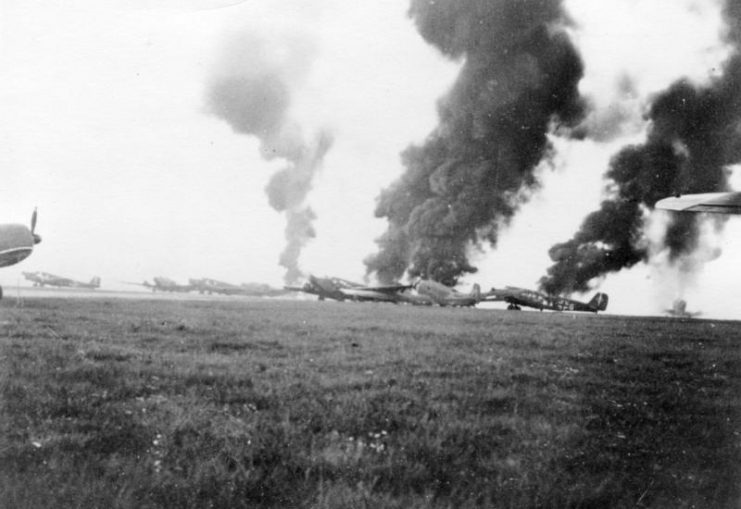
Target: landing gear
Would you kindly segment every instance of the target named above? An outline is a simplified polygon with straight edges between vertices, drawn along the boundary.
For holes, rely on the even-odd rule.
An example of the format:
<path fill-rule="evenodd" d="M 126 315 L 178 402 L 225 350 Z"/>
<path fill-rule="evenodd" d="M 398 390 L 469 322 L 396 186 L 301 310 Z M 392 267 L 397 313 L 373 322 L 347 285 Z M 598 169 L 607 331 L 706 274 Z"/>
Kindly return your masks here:
<path fill-rule="evenodd" d="M 509 304 L 507 308 L 507 310 L 513 310 L 520 311 L 521 309 L 521 307 L 519 305 L 515 304 Z"/>

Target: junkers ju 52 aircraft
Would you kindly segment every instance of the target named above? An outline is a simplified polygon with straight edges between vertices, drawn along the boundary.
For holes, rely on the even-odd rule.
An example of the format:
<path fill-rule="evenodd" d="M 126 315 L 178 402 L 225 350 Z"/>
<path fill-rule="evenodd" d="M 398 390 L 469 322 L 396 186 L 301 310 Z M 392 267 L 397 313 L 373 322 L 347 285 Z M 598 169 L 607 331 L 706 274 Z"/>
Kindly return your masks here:
<path fill-rule="evenodd" d="M 159 291 L 166 292 L 174 292 L 183 293 L 191 291 L 193 288 L 189 285 L 184 285 L 176 283 L 174 280 L 164 277 L 159 276 L 153 278 L 153 283 L 146 281 L 142 283 L 126 283 L 141 286 L 151 289 L 153 293 Z"/>
<path fill-rule="evenodd" d="M 214 293 L 218 294 L 233 295 L 244 294 L 244 288 L 237 285 L 208 278 L 202 278 L 200 279 L 189 279 L 189 283 L 192 289 L 197 291 L 202 294 L 206 293 L 210 294 Z"/>
<path fill-rule="evenodd" d="M 274 288 L 267 284 L 253 283 L 246 283 L 239 285 L 206 278 L 200 279 L 189 279 L 190 288 L 199 292 L 199 293 L 233 295 L 256 297 L 271 297 L 284 295 L 286 290 Z"/>
<path fill-rule="evenodd" d="M 286 290 L 303 292 L 319 296 L 319 300 L 331 299 L 339 301 L 355 301 L 399 302 L 398 293 L 411 288 L 411 285 L 366 286 L 339 278 L 333 277 L 317 277 L 309 274 L 307 283 L 301 286 L 284 286 Z"/>
<path fill-rule="evenodd" d="M 400 303 L 419 305 L 462 306 L 474 306 L 483 299 L 478 285 L 474 285 L 471 294 L 461 293 L 452 288 L 431 280 L 420 280 L 411 285 L 395 284 L 388 285 L 368 286 L 335 277 L 329 277 L 321 278 L 309 275 L 307 282 L 302 286 L 286 286 L 285 289 L 317 295 L 319 300 L 330 299 L 342 301 L 346 300 Z"/>
<path fill-rule="evenodd" d="M 41 241 L 41 237 L 35 233 L 35 228 L 37 220 L 37 213 L 34 209 L 31 220 L 31 227 L 30 229 L 24 225 L 18 224 L 6 224 L 0 225 L 0 267 L 10 266 L 23 260 L 31 254 L 33 247 Z M 2 298 L 2 289 L 0 286 L 0 298 Z"/>
<path fill-rule="evenodd" d="M 466 294 L 459 292 L 453 288 L 432 280 L 425 280 L 423 279 L 418 281 L 413 285 L 418 295 L 431 301 L 431 302 L 440 306 L 450 306 L 465 307 L 474 306 L 483 300 L 483 298 L 478 284 L 474 284 L 470 293 Z M 425 302 L 415 302 L 419 304 Z"/>
<path fill-rule="evenodd" d="M 100 277 L 96 276 L 92 278 L 90 282 L 87 283 L 73 280 L 68 278 L 58 276 L 44 272 L 22 272 L 23 276 L 28 280 L 33 282 L 33 286 L 51 286 L 77 288 L 81 288 L 96 289 L 100 287 Z"/>
<path fill-rule="evenodd" d="M 731 214 L 741 214 L 741 192 L 721 192 L 714 193 L 688 194 L 665 198 L 656 202 L 656 208 L 675 211 L 685 212 L 708 213 Z"/>
<path fill-rule="evenodd" d="M 486 295 L 484 300 L 489 302 L 502 301 L 509 303 L 507 310 L 520 310 L 522 306 L 530 307 L 543 311 L 544 309 L 558 311 L 575 311 L 596 312 L 606 310 L 608 302 L 608 295 L 604 293 L 598 293 L 587 303 L 561 297 L 547 295 L 543 293 L 532 290 L 508 286 L 503 289 L 492 288 Z"/>

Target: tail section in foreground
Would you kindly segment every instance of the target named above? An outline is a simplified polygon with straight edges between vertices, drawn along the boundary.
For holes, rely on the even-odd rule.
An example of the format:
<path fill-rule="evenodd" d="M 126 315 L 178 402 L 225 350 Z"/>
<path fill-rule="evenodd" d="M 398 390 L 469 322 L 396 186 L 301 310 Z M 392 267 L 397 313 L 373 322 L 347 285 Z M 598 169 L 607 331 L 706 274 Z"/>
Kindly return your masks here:
<path fill-rule="evenodd" d="M 596 311 L 606 311 L 609 299 L 608 295 L 604 293 L 598 293 L 589 301 L 588 305 Z"/>
<path fill-rule="evenodd" d="M 477 302 L 482 300 L 481 291 L 479 284 L 474 284 L 472 288 L 472 290 L 470 296 L 477 301 Z"/>

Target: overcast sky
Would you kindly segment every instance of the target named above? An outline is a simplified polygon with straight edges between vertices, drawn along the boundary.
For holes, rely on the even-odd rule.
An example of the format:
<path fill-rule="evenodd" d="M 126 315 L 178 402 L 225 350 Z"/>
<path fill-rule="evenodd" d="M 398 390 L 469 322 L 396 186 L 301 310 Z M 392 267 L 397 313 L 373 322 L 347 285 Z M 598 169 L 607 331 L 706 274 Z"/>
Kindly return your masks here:
<path fill-rule="evenodd" d="M 39 210 L 38 232 L 44 239 L 29 259 L 0 273 L 0 282 L 7 287 L 21 280 L 20 271 L 41 270 L 86 280 L 98 274 L 108 288 L 161 275 L 185 282 L 189 277 L 210 277 L 235 282 L 266 282 L 280 287 L 284 271 L 277 262 L 284 245 L 284 217 L 269 206 L 264 187 L 283 162 L 263 160 L 258 140 L 235 131 L 207 108 L 207 86 L 213 74 L 231 62 L 234 40 L 247 36 L 271 49 L 276 62 L 300 61 L 292 86 L 290 118 L 308 138 L 320 131 L 332 132 L 334 139 L 307 200 L 316 213 L 316 235 L 299 259 L 303 271 L 363 280 L 363 258 L 376 249 L 373 240 L 385 230 L 384 222 L 372 217 L 377 193 L 402 173 L 398 154 L 411 143 L 423 141 L 436 124 L 435 102 L 450 88 L 461 63 L 447 60 L 423 41 L 406 15 L 405 1 L 377 0 L 372 2 L 247 0 L 69 1 L 0 0 L 0 109 L 1 221 L 27 223 L 35 205 Z M 553 164 L 542 169 L 545 186 L 501 237 L 497 252 L 476 255 L 480 272 L 462 282 L 462 289 L 477 281 L 483 288 L 508 285 L 534 287 L 550 263 L 547 248 L 572 236 L 585 214 L 597 207 L 609 158 L 628 142 L 641 142 L 646 130 L 640 113 L 647 97 L 683 75 L 699 83 L 714 74 L 728 53 L 719 40 L 720 8 L 712 0 L 566 0 L 577 25 L 572 34 L 586 65 L 580 89 L 602 110 L 619 101 L 629 114 L 624 136 L 608 143 L 552 139 L 559 151 Z M 682 289 L 690 310 L 702 310 L 706 316 L 741 318 L 741 218 L 727 224 L 722 257 L 706 265 L 693 287 Z M 643 314 L 661 312 L 679 293 L 656 268 L 641 266 L 606 279 L 599 287 L 610 294 L 610 312 Z M 625 75 L 634 81 L 634 94 L 624 96 L 617 85 Z"/>

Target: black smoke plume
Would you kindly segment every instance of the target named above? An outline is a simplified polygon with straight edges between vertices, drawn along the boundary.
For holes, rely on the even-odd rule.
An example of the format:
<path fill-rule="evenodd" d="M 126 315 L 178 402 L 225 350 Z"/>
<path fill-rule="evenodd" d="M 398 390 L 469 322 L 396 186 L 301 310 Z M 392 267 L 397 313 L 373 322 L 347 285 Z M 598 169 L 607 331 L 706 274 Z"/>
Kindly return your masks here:
<path fill-rule="evenodd" d="M 487 243 L 495 246 L 500 226 L 507 224 L 538 183 L 534 168 L 552 150 L 546 135 L 554 126 L 573 127 L 583 118 L 584 105 L 576 88 L 583 71 L 580 58 L 563 29 L 567 21 L 558 0 L 412 0 L 409 12 L 422 36 L 449 58 L 463 60 L 462 69 L 451 91 L 438 104 L 439 124 L 422 146 L 411 146 L 401 155 L 405 173 L 379 196 L 375 216 L 388 218 L 388 229 L 377 241 L 380 251 L 366 259 L 367 270 L 382 281 L 398 280 L 407 269 L 409 275 L 427 277 L 453 285 L 462 274 L 476 271 L 468 256 L 471 247 Z"/>
<path fill-rule="evenodd" d="M 227 122 L 235 132 L 256 137 L 260 142 L 261 156 L 267 160 L 282 159 L 287 165 L 273 175 L 266 188 L 270 205 L 276 210 L 284 213 L 286 217 L 285 236 L 287 243 L 278 263 L 287 269 L 284 277 L 285 283 L 294 283 L 302 274 L 298 264 L 301 249 L 316 234 L 312 225 L 316 215 L 306 203 L 307 196 L 312 187 L 312 181 L 332 143 L 332 136 L 327 132 L 320 132 L 312 143 L 305 142 L 300 130 L 289 116 L 292 83 L 299 79 L 311 57 L 310 46 L 303 41 L 274 41 L 273 45 L 279 44 L 282 50 L 271 54 L 271 47 L 259 38 L 244 36 L 234 39 L 227 49 L 225 60 L 215 74 L 208 89 L 207 99 L 210 112 Z"/>
<path fill-rule="evenodd" d="M 648 214 L 659 199 L 679 193 L 696 193 L 728 190 L 726 165 L 741 163 L 741 30 L 741 3 L 729 0 L 723 12 L 727 24 L 726 39 L 734 48 L 720 75 L 705 86 L 696 86 L 686 80 L 678 81 L 653 99 L 648 112 L 649 130 L 645 144 L 626 147 L 612 159 L 607 174 L 606 197 L 599 210 L 588 215 L 572 239 L 554 246 L 548 251 L 554 263 L 540 281 L 541 288 L 550 293 L 566 293 L 589 290 L 591 279 L 649 260 L 656 250 L 646 241 L 645 225 Z M 662 248 L 666 250 L 669 263 L 677 266 L 681 273 L 695 271 L 698 265 L 687 261 L 699 248 L 703 221 L 713 221 L 716 229 L 722 228 L 723 218 L 708 218 L 692 214 L 674 214 L 665 231 Z"/>

